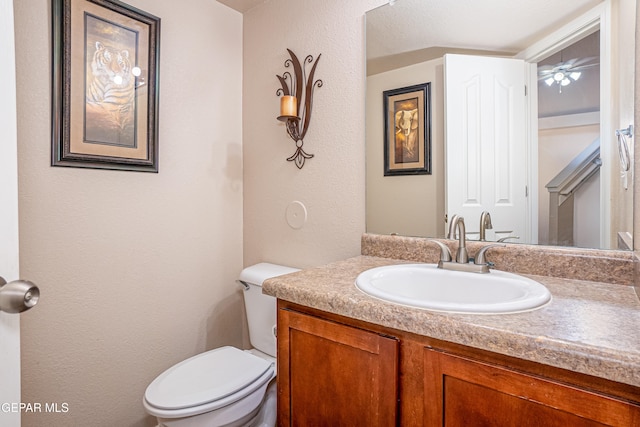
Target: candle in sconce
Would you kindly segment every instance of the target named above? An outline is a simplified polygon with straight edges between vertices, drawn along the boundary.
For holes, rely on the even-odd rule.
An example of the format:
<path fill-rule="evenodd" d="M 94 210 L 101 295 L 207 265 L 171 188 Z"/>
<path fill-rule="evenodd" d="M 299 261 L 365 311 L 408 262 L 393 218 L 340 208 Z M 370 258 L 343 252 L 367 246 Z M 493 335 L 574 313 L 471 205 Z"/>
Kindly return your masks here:
<path fill-rule="evenodd" d="M 297 100 L 295 96 L 286 95 L 281 97 L 281 116 L 297 116 Z"/>

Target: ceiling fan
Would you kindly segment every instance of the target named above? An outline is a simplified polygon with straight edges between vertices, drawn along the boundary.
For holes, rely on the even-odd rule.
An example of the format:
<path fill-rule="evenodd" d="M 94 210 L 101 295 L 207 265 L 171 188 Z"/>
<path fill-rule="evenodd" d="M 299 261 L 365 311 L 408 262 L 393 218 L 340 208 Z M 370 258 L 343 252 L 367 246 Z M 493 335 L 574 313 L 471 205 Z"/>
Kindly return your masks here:
<path fill-rule="evenodd" d="M 538 67 L 538 80 L 543 80 L 549 87 L 556 83 L 561 94 L 562 92 L 562 87 L 568 85 L 573 81 L 577 81 L 581 76 L 583 70 L 599 65 L 599 62 L 592 62 L 598 58 L 591 56 L 593 57 L 577 58 L 571 59 L 567 61 L 562 61 L 555 65 L 543 65 Z"/>

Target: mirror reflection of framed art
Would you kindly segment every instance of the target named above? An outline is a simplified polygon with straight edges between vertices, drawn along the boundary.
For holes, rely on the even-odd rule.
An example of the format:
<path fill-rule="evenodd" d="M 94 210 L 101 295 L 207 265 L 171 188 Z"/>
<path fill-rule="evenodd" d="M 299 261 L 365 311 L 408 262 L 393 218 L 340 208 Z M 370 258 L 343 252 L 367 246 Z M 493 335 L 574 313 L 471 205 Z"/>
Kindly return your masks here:
<path fill-rule="evenodd" d="M 430 99 L 430 82 L 397 89 L 383 91 L 384 119 L 384 176 L 431 174 L 431 122 Z"/>

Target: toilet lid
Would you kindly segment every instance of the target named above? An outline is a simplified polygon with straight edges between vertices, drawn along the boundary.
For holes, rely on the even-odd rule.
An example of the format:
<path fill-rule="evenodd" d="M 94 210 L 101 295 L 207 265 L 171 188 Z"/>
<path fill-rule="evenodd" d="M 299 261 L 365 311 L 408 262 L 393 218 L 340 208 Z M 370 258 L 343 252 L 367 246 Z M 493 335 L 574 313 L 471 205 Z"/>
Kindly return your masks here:
<path fill-rule="evenodd" d="M 273 364 L 256 356 L 233 347 L 222 347 L 195 356 L 177 364 L 165 371 L 150 384 L 145 393 L 145 398 L 147 402 L 157 408 L 172 410 L 186 408 L 201 405 L 225 398 L 245 388 L 273 368 Z"/>

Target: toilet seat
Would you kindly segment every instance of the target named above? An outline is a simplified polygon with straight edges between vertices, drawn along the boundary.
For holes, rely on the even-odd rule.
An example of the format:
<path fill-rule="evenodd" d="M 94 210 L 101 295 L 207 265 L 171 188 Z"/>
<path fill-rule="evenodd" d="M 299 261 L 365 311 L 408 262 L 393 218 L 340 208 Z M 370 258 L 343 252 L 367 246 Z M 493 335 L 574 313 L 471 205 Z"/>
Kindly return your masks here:
<path fill-rule="evenodd" d="M 233 347 L 223 347 L 199 354 L 175 365 L 158 376 L 147 388 L 143 401 L 145 407 L 149 413 L 158 417 L 176 418 L 195 415 L 221 408 L 244 398 L 259 389 L 275 376 L 274 364 L 264 359 Z"/>

